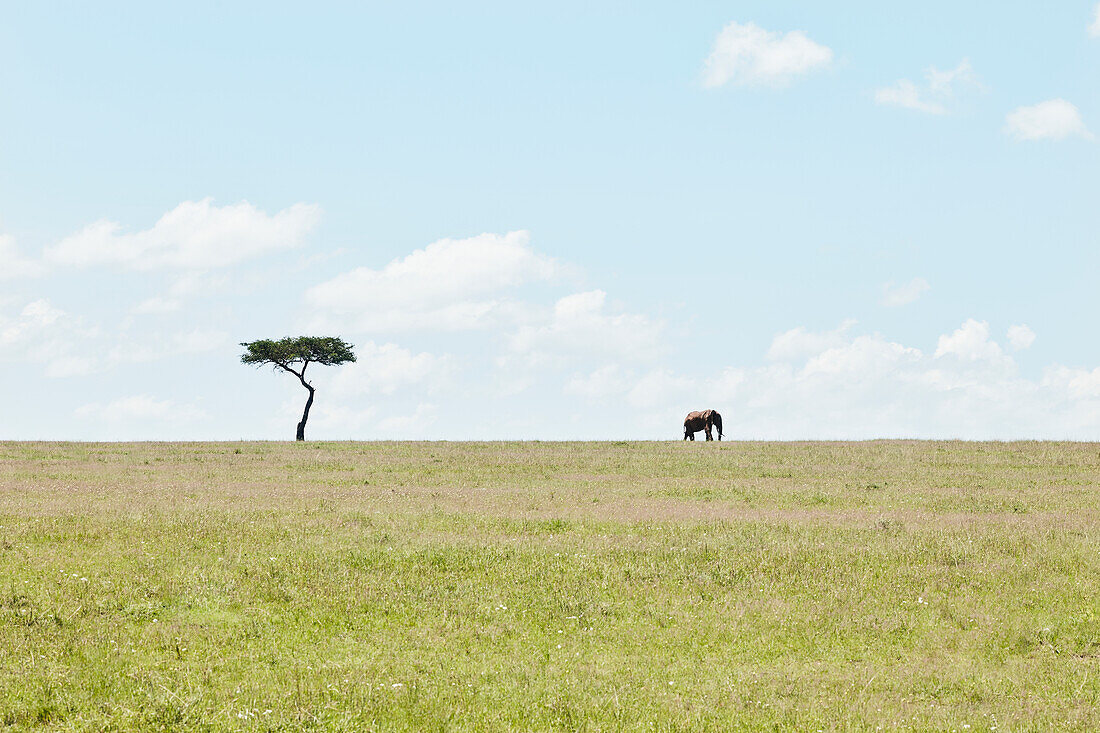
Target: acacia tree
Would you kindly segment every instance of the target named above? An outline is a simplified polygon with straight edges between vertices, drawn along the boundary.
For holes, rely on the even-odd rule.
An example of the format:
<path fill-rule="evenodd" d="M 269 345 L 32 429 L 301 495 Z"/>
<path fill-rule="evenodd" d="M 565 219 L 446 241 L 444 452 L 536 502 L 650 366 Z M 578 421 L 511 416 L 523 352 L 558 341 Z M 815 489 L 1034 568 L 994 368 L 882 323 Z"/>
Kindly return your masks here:
<path fill-rule="evenodd" d="M 338 365 L 356 360 L 351 345 L 336 337 L 302 337 L 294 338 L 288 337 L 276 341 L 267 339 L 240 343 L 247 349 L 241 358 L 242 363 L 260 366 L 269 364 L 275 369 L 282 369 L 296 376 L 309 393 L 301 420 L 297 426 L 296 441 L 305 441 L 305 427 L 314 398 L 315 388 L 305 378 L 306 368 L 312 363 L 327 365 Z"/>

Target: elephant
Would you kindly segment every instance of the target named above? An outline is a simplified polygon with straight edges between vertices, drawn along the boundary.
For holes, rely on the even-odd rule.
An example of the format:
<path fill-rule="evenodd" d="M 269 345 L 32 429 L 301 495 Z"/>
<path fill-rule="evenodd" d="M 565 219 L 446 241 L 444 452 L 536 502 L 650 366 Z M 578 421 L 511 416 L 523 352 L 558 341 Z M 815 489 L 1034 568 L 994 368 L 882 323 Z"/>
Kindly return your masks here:
<path fill-rule="evenodd" d="M 707 441 L 713 440 L 712 433 L 712 426 L 717 427 L 719 442 L 722 438 L 723 431 L 721 414 L 714 410 L 708 409 L 703 411 L 694 411 L 688 414 L 684 421 L 684 440 L 695 440 L 694 433 L 700 430 L 705 431 Z"/>

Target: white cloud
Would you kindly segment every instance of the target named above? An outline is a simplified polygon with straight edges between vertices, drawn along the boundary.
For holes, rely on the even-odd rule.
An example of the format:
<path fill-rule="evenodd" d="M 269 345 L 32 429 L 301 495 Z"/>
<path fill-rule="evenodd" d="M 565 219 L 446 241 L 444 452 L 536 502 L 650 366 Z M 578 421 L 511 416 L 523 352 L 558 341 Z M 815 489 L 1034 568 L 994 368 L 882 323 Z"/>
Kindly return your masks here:
<path fill-rule="evenodd" d="M 12 236 L 0 234 L 0 280 L 13 279 L 23 279 L 41 276 L 46 271 L 42 263 L 22 256 L 17 247 L 15 240 Z"/>
<path fill-rule="evenodd" d="M 690 404 L 698 389 L 694 381 L 665 368 L 661 368 L 649 372 L 642 376 L 629 391 L 626 397 L 627 403 L 636 408 L 659 408 L 663 407 L 667 410 L 681 410 L 680 405 Z M 685 414 L 689 410 L 682 410 Z"/>
<path fill-rule="evenodd" d="M 1014 361 L 989 339 L 988 324 L 972 319 L 939 339 L 935 354 L 873 334 L 856 334 L 840 330 L 816 334 L 799 328 L 799 346 L 821 348 L 800 366 L 805 349 L 789 349 L 790 361 L 777 361 L 761 367 L 727 367 L 715 377 L 676 373 L 660 368 L 639 376 L 604 370 L 574 381 L 574 386 L 607 387 L 604 402 L 620 403 L 620 419 L 671 438 L 679 437 L 679 423 L 687 409 L 714 408 L 723 414 L 727 433 L 740 438 L 816 438 L 855 439 L 881 437 L 1046 438 L 1100 437 L 1100 369 L 1048 368 L 1040 381 L 1022 377 Z"/>
<path fill-rule="evenodd" d="M 1090 370 L 1069 368 L 1061 366 L 1054 366 L 1047 369 L 1043 378 L 1043 385 L 1067 392 L 1072 397 L 1078 399 L 1100 399 L 1100 368 Z"/>
<path fill-rule="evenodd" d="M 730 84 L 741 86 L 766 86 L 781 87 L 813 70 L 825 67 L 832 61 L 833 53 L 830 48 L 812 41 L 801 30 L 784 33 L 768 31 L 751 22 L 743 24 L 731 22 L 719 33 L 711 53 L 705 63 L 703 82 L 706 87 L 712 88 Z"/>
<path fill-rule="evenodd" d="M 436 406 L 430 403 L 419 403 L 411 414 L 391 414 L 378 422 L 377 429 L 384 434 L 395 434 L 401 437 L 412 437 L 422 435 L 424 430 L 432 425 L 436 419 Z"/>
<path fill-rule="evenodd" d="M 563 392 L 568 395 L 575 395 L 590 399 L 601 400 L 617 394 L 625 393 L 631 386 L 631 375 L 617 364 L 609 364 L 600 367 L 587 374 L 574 374 L 564 386 Z"/>
<path fill-rule="evenodd" d="M 83 376 L 93 373 L 98 369 L 98 363 L 96 359 L 91 357 L 68 355 L 63 355 L 50 359 L 46 364 L 44 375 L 51 378 L 61 378 Z"/>
<path fill-rule="evenodd" d="M 891 86 L 876 89 L 874 100 L 880 105 L 895 106 L 939 115 L 946 114 L 947 110 L 942 103 L 922 98 L 922 93 L 920 88 L 910 80 L 900 79 Z"/>
<path fill-rule="evenodd" d="M 920 350 L 888 341 L 877 335 L 869 336 L 865 335 L 856 337 L 844 345 L 831 348 L 809 359 L 801 372 L 807 377 L 820 374 L 837 375 L 848 374 L 855 378 L 859 378 L 869 373 L 884 372 L 918 361 L 923 356 Z"/>
<path fill-rule="evenodd" d="M 332 439 L 423 438 L 431 435 L 430 427 L 437 421 L 437 406 L 426 399 L 429 395 L 444 393 L 453 398 L 463 390 L 449 390 L 456 365 L 453 357 L 425 352 L 417 353 L 393 343 L 368 342 L 355 344 L 356 361 L 331 370 L 318 367 L 307 375 L 317 388 L 317 400 L 311 412 L 307 435 Z M 290 395 L 270 424 L 271 428 L 284 436 L 301 417 L 305 392 L 279 377 L 274 381 L 286 384 Z"/>
<path fill-rule="evenodd" d="M 161 314 L 178 311 L 182 306 L 182 302 L 177 299 L 160 296 L 153 296 L 153 297 L 143 300 L 131 309 L 131 313 L 138 315 Z"/>
<path fill-rule="evenodd" d="M 359 438 L 410 439 L 426 438 L 430 433 L 430 428 L 437 420 L 437 407 L 434 403 L 418 402 L 413 408 L 401 403 L 388 403 L 383 408 L 376 405 L 360 406 L 341 403 L 319 396 L 311 415 L 307 429 L 307 436 L 326 436 L 332 439 L 346 438 L 354 435 Z M 302 412 L 302 402 L 292 400 L 284 403 L 280 418 L 272 427 L 285 432 L 299 420 Z"/>
<path fill-rule="evenodd" d="M 230 344 L 229 334 L 225 331 L 196 328 L 189 331 L 167 335 L 155 332 L 137 339 L 129 338 L 119 338 L 115 344 L 104 349 L 103 367 L 108 367 L 120 364 L 135 363 L 146 363 L 176 356 L 205 353 Z"/>
<path fill-rule="evenodd" d="M 18 319 L 7 319 L 0 323 L 0 345 L 9 346 L 37 333 L 44 329 L 57 323 L 66 317 L 66 313 L 62 310 L 53 306 L 47 299 L 39 299 L 28 303 L 21 310 Z"/>
<path fill-rule="evenodd" d="M 930 66 L 925 72 L 925 84 L 919 85 L 907 79 L 900 79 L 892 85 L 876 89 L 875 100 L 878 104 L 905 108 L 938 115 L 948 114 L 951 102 L 962 88 L 977 88 L 979 84 L 968 59 L 964 59 L 954 69 L 942 71 Z"/>
<path fill-rule="evenodd" d="M 1092 23 L 1089 25 L 1088 30 L 1089 34 L 1093 37 L 1100 38 L 1100 3 L 1098 3 L 1094 10 Z"/>
<path fill-rule="evenodd" d="M 697 382 L 686 376 L 662 367 L 639 373 L 616 364 L 606 364 L 588 373 L 574 374 L 563 387 L 563 394 L 579 396 L 589 400 L 606 401 L 610 399 L 622 399 L 635 408 L 645 408 L 674 406 L 697 389 Z"/>
<path fill-rule="evenodd" d="M 707 385 L 706 394 L 715 404 L 725 404 L 733 401 L 742 394 L 743 388 L 747 381 L 747 370 L 735 367 L 727 367 Z M 769 369 L 776 369 L 785 370 L 787 367 L 781 365 L 769 367 Z"/>
<path fill-rule="evenodd" d="M 104 371 L 123 364 L 145 363 L 177 356 L 204 353 L 229 345 L 229 334 L 222 330 L 197 328 L 172 334 L 155 331 L 135 338 L 124 331 L 106 332 L 55 306 L 48 299 L 38 299 L 25 304 L 16 316 L 0 312 L 0 360 L 43 365 L 45 375 L 49 377 L 73 377 Z"/>
<path fill-rule="evenodd" d="M 836 330 L 824 332 L 812 332 L 801 326 L 776 335 L 767 353 L 767 359 L 774 361 L 796 361 L 818 354 L 827 349 L 842 345 L 848 341 L 847 333 L 857 322 L 851 318 L 843 322 Z"/>
<path fill-rule="evenodd" d="M 171 337 L 174 353 L 185 354 L 203 353 L 214 350 L 228 344 L 229 340 L 229 334 L 221 330 L 208 330 L 196 328 L 189 331 L 177 333 Z"/>
<path fill-rule="evenodd" d="M 325 433 L 333 438 L 348 437 L 361 434 L 374 429 L 378 420 L 378 409 L 375 405 L 361 406 L 354 406 L 325 399 L 320 395 L 313 408 L 307 428 L 307 435 L 314 435 L 318 432 Z M 279 415 L 270 426 L 280 434 L 284 434 L 300 420 L 304 402 L 298 398 L 283 403 Z"/>
<path fill-rule="evenodd" d="M 193 405 L 176 403 L 172 400 L 158 400 L 148 395 L 136 395 L 118 399 L 108 403 L 90 403 L 77 408 L 74 413 L 80 417 L 91 419 L 103 420 L 114 423 L 130 421 L 155 422 L 170 422 L 174 423 L 194 421 L 205 417 L 205 411 Z"/>
<path fill-rule="evenodd" d="M 1032 106 L 1022 106 L 1009 113 L 1006 118 L 1005 133 L 1017 141 L 1036 140 L 1061 140 L 1075 136 L 1090 140 L 1094 137 L 1087 128 L 1077 107 L 1064 99 L 1058 98 L 1045 101 Z"/>
<path fill-rule="evenodd" d="M 173 278 L 165 291 L 142 300 L 130 309 L 130 313 L 136 315 L 157 315 L 181 311 L 188 300 L 201 296 L 209 300 L 215 296 L 222 296 L 230 292 L 242 293 L 255 291 L 256 285 L 271 277 L 262 271 L 251 269 L 246 271 L 216 272 L 201 270 L 188 270 L 180 271 Z"/>
<path fill-rule="evenodd" d="M 949 96 L 954 94 L 957 86 L 972 85 L 977 84 L 977 78 L 968 58 L 964 58 L 953 70 L 941 71 L 932 66 L 927 69 L 925 74 L 929 89 L 933 94 Z"/>
<path fill-rule="evenodd" d="M 615 405 L 615 413 L 632 429 L 650 430 L 652 435 L 659 435 L 671 425 L 675 426 L 690 409 L 703 409 L 701 382 L 665 367 L 654 368 L 640 373 L 617 364 L 607 364 L 587 374 L 574 374 L 563 387 L 563 396 L 578 397 L 584 401 L 585 409 L 589 411 L 594 403 L 602 406 Z M 684 405 L 695 405 L 689 409 Z"/>
<path fill-rule="evenodd" d="M 909 304 L 917 300 L 922 294 L 930 289 L 929 283 L 924 278 L 916 277 L 907 283 L 901 284 L 896 284 L 892 281 L 885 283 L 882 287 L 883 294 L 880 303 L 888 307 L 897 307 Z"/>
<path fill-rule="evenodd" d="M 465 239 L 442 239 L 405 257 L 393 260 L 381 270 L 359 267 L 308 289 L 306 303 L 316 311 L 316 325 L 323 327 L 337 326 L 351 331 L 391 331 L 417 329 L 462 330 L 486 327 L 514 313 L 518 306 L 503 297 L 508 292 L 526 283 L 552 280 L 565 270 L 554 260 L 535 251 L 529 244 L 529 232 L 516 231 L 503 235 L 487 233 Z"/>
<path fill-rule="evenodd" d="M 208 296 L 227 292 L 235 287 L 240 288 L 242 278 L 238 272 L 233 275 L 222 273 L 198 272 L 191 271 L 182 273 L 175 277 L 167 291 L 167 297 L 177 299 L 200 295 Z"/>
<path fill-rule="evenodd" d="M 414 353 L 393 343 L 378 345 L 373 342 L 356 345 L 355 349 L 357 360 L 340 368 L 332 379 L 331 385 L 336 396 L 345 397 L 379 394 L 388 395 L 404 388 L 417 387 L 427 391 L 434 391 L 444 384 L 453 369 L 453 360 L 448 356 L 439 356 L 426 352 Z"/>
<path fill-rule="evenodd" d="M 97 331 L 84 325 L 82 320 L 51 304 L 48 299 L 38 299 L 25 304 L 16 315 L 0 314 L 0 360 L 11 362 L 25 362 L 44 365 L 46 375 L 52 377 L 64 377 L 85 374 L 95 370 L 96 359 L 77 352 L 86 348 L 89 341 L 98 335 Z"/>
<path fill-rule="evenodd" d="M 209 199 L 184 202 L 162 216 L 151 229 L 126 234 L 119 223 L 106 220 L 97 221 L 45 250 L 45 257 L 51 263 L 73 266 L 113 265 L 136 270 L 148 270 L 160 268 L 205 269 L 229 266 L 254 257 L 299 246 L 319 219 L 321 209 L 314 205 L 299 203 L 270 216 L 247 202 L 219 207 Z"/>
<path fill-rule="evenodd" d="M 960 359 L 972 361 L 981 360 L 995 360 L 1003 357 L 1003 352 L 999 345 L 990 339 L 990 329 L 987 322 L 980 322 L 969 318 L 962 326 L 951 334 L 940 336 L 934 356 L 938 358 L 949 356 L 954 356 Z"/>
<path fill-rule="evenodd" d="M 1011 325 L 1007 332 L 1007 337 L 1011 346 L 1015 350 L 1023 350 L 1029 348 L 1035 340 L 1036 336 L 1035 332 L 1025 324 Z"/>
<path fill-rule="evenodd" d="M 233 291 L 241 292 L 246 286 L 254 286 L 258 274 L 254 271 L 248 272 L 218 273 L 201 271 L 183 271 L 173 278 L 164 292 L 152 296 L 141 301 L 129 311 L 136 315 L 152 315 L 179 312 L 187 301 L 200 295 L 207 298 Z"/>
<path fill-rule="evenodd" d="M 511 337 L 509 345 L 512 352 L 523 356 L 529 364 L 565 364 L 578 358 L 624 360 L 629 362 L 648 361 L 660 356 L 665 348 L 662 340 L 663 324 L 644 315 L 624 312 L 609 312 L 606 306 L 606 294 L 602 289 L 569 295 L 558 300 L 548 323 L 540 325 L 524 325 Z"/>

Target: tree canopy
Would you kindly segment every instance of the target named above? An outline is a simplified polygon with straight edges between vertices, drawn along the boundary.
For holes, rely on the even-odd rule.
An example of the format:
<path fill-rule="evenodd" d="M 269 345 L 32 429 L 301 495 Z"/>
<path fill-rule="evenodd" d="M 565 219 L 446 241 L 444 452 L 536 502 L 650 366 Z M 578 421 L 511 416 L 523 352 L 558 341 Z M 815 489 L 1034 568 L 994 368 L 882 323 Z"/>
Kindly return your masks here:
<path fill-rule="evenodd" d="M 302 364 L 302 372 L 309 363 L 316 363 L 330 366 L 356 361 L 352 345 L 337 337 L 303 337 L 287 337 L 277 340 L 265 339 L 240 343 L 247 349 L 240 359 L 243 363 L 260 365 L 268 363 L 299 375 L 299 370 L 292 369 L 292 365 Z"/>

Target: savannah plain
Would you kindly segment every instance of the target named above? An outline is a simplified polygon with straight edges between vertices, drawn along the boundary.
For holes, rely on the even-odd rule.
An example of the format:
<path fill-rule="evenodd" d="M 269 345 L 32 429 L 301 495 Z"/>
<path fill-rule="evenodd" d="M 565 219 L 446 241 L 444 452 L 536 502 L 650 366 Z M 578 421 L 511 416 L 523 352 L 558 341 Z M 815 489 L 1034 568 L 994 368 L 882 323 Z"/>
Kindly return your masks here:
<path fill-rule="evenodd" d="M 332 443 L 0 444 L 0 724 L 14 729 L 89 730 L 894 730 L 997 731 L 1100 728 L 1100 445 L 1080 443 L 870 442 L 866 443 Z"/>

